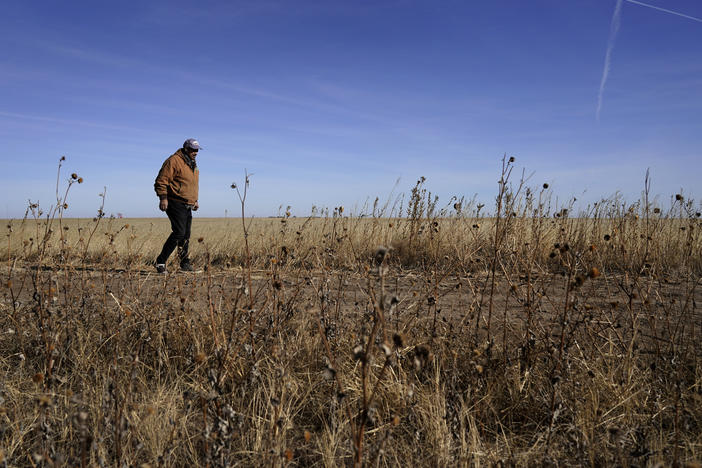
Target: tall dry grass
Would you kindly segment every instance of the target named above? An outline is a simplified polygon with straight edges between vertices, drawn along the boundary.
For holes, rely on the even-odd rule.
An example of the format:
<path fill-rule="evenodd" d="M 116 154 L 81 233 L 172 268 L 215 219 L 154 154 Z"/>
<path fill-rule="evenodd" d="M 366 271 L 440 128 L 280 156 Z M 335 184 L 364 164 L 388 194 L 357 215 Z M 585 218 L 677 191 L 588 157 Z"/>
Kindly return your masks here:
<path fill-rule="evenodd" d="M 203 273 L 155 275 L 151 264 L 168 232 L 167 220 L 126 220 L 106 218 L 102 206 L 94 220 L 64 218 L 77 175 L 57 195 L 57 203 L 40 214 L 41 207 L 31 204 L 24 219 L 8 221 L 0 321 L 0 461 L 7 466 L 234 466 L 340 466 L 621 465 L 688 465 L 702 458 L 702 398 L 699 207 L 680 195 L 663 207 L 649 202 L 647 180 L 642 200 L 632 204 L 609 198 L 574 214 L 571 206 L 555 206 L 547 186 L 530 188 L 524 180 L 512 180 L 514 160 L 504 158 L 494 206 L 487 208 L 475 200 L 453 199 L 442 205 L 420 179 L 408 194 L 350 215 L 341 207 L 316 212 L 314 217 L 262 219 L 194 220 L 192 254 Z M 248 179 L 238 194 L 244 216 Z"/>

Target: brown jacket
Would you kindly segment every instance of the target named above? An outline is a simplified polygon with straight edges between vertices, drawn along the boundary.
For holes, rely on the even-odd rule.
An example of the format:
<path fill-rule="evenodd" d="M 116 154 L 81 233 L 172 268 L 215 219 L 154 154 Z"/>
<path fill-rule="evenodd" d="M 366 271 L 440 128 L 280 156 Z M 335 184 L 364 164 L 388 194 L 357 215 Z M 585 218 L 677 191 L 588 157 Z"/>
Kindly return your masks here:
<path fill-rule="evenodd" d="M 159 198 L 179 201 L 191 205 L 195 204 L 198 200 L 199 178 L 199 171 L 197 167 L 193 170 L 188 165 L 185 161 L 182 154 L 182 149 L 179 149 L 164 162 L 155 181 L 154 186 L 155 191 Z"/>

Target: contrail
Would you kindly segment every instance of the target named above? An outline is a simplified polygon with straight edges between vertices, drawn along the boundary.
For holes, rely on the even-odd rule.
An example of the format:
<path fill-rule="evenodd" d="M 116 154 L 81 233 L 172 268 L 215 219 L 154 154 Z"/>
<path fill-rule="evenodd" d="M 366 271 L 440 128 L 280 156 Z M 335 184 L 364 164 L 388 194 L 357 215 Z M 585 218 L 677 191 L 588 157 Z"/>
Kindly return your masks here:
<path fill-rule="evenodd" d="M 609 72 L 612 52 L 618 31 L 620 26 L 620 22 L 623 0 L 617 0 L 614 13 L 611 22 L 609 39 L 605 59 L 604 67 L 599 90 L 596 117 L 599 122 L 602 103 L 603 93 Z"/>
<path fill-rule="evenodd" d="M 634 0 L 626 0 L 627 2 L 643 6 L 668 13 L 696 21 L 702 23 L 702 19 L 684 14 L 678 12 L 663 8 L 652 5 L 638 1 Z"/>

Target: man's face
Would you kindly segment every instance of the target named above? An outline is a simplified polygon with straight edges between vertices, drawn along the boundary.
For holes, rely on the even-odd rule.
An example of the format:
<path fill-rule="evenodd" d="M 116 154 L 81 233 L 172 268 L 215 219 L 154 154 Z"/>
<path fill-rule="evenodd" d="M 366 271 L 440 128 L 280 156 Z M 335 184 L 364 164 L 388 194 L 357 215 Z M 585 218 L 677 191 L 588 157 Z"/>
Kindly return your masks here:
<path fill-rule="evenodd" d="M 186 152 L 187 152 L 189 157 L 193 159 L 198 155 L 198 151 L 200 150 L 188 148 L 187 147 Z"/>

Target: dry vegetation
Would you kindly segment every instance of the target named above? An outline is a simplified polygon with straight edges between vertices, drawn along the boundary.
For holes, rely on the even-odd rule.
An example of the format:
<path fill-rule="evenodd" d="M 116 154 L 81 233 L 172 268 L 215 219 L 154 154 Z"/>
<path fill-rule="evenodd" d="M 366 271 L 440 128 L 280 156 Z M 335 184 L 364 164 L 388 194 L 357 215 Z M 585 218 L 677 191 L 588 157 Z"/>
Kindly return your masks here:
<path fill-rule="evenodd" d="M 604 200 L 573 216 L 571 206 L 553 206 L 548 186 L 532 188 L 512 177 L 513 159 L 505 159 L 494 205 L 487 208 L 473 200 L 453 199 L 443 205 L 419 182 L 407 196 L 365 207 L 362 214 L 347 215 L 342 207 L 316 212 L 313 218 L 195 219 L 191 251 L 202 272 L 156 275 L 151 264 L 168 232 L 167 220 L 123 220 L 104 217 L 102 207 L 94 220 L 64 219 L 71 187 L 80 180 L 75 174 L 50 209 L 30 204 L 25 219 L 8 221 L 0 315 L 0 462 L 5 466 L 254 466 L 351 466 L 608 465 L 628 466 L 695 465 L 702 457 L 702 324 L 698 306 L 702 253 L 699 207 L 679 194 L 665 208 L 648 200 L 648 182 L 641 201 L 628 205 L 617 199 Z M 239 191 L 243 211 L 248 180 Z"/>

